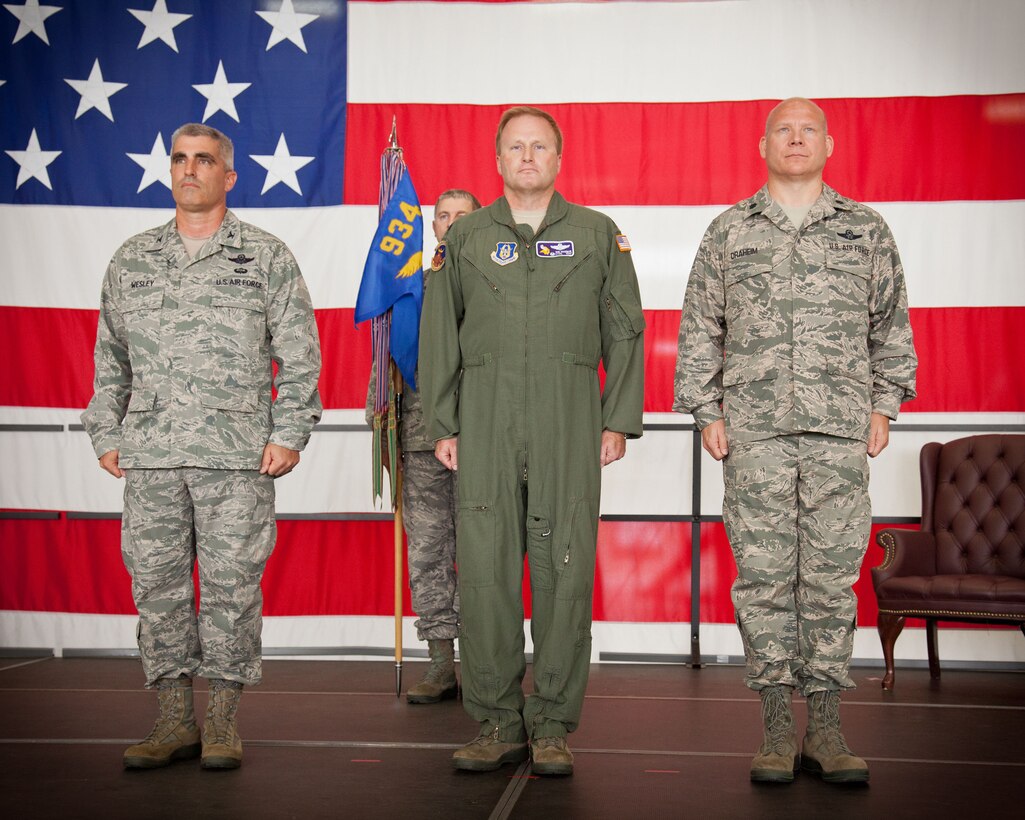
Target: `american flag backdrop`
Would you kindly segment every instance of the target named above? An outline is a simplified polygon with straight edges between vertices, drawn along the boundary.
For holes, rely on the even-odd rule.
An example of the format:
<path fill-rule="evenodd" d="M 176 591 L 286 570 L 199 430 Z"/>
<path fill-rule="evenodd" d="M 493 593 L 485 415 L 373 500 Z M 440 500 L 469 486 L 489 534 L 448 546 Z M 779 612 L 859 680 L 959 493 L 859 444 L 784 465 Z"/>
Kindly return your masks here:
<path fill-rule="evenodd" d="M 94 515 L 119 512 L 122 484 L 100 472 L 76 417 L 89 398 L 100 280 L 109 258 L 124 238 L 171 218 L 168 155 L 172 130 L 186 121 L 206 122 L 233 137 L 239 180 L 228 206 L 289 243 L 311 288 L 324 348 L 323 395 L 327 425 L 360 425 L 370 362 L 369 331 L 352 325 L 359 277 L 377 223 L 378 161 L 394 119 L 426 221 L 438 192 L 466 187 L 487 203 L 502 191 L 494 162 L 494 127 L 503 108 L 525 102 L 549 108 L 565 130 L 565 153 L 558 187 L 569 199 L 608 212 L 631 239 L 646 313 L 646 421 L 689 422 L 669 413 L 680 305 L 697 242 L 715 214 L 759 188 L 766 174 L 756 146 L 770 107 L 791 94 L 813 97 L 825 108 L 837 147 L 826 169 L 827 183 L 879 210 L 893 228 L 904 263 L 920 365 L 918 399 L 906 407 L 901 423 L 1021 425 L 1025 418 L 1025 54 L 1025 5 L 1018 0 L 717 0 L 686 2 L 344 2 L 337 0 L 14 0 L 0 4 L 0 329 L 8 349 L 0 392 L 0 508 L 8 511 L 0 521 L 0 646 L 132 646 L 134 622 L 127 575 L 120 563 L 118 521 Z M 283 521 L 265 580 L 268 646 L 387 645 L 391 563 L 389 522 L 345 518 L 371 511 L 369 431 L 317 431 L 296 472 L 278 484 L 279 512 L 332 518 Z M 694 509 L 690 432 L 652 430 L 604 475 L 603 513 L 663 519 L 601 523 L 595 603 L 595 650 L 689 651 L 691 544 L 687 517 Z M 739 654 L 728 591 L 734 569 L 720 524 L 702 524 L 701 609 L 706 651 Z M 923 442 L 960 436 L 959 432 L 901 431 L 873 467 L 874 514 L 892 519 L 918 515 L 917 451 Z M 944 657 L 1022 658 L 1025 651 L 1002 631 L 964 632 Z M 706 458 L 698 503 L 705 516 L 721 512 L 721 475 Z M 860 623 L 874 624 L 871 585 L 862 579 Z M 879 657 L 875 635 L 860 631 L 855 655 Z M 905 640 L 897 648 L 912 657 L 925 649 Z M 871 548 L 864 572 L 881 557 Z"/>

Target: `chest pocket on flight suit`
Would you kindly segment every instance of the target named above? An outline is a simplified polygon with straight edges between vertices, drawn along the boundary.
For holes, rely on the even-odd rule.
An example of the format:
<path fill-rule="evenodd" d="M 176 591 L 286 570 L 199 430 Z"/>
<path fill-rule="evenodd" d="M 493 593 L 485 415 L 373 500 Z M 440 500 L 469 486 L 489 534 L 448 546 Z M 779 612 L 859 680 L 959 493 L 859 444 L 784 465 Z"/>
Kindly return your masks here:
<path fill-rule="evenodd" d="M 538 267 L 570 263 L 553 272 L 555 280 L 549 295 L 548 326 L 549 356 L 571 364 L 583 365 L 596 370 L 601 356 L 600 317 L 596 307 L 602 285 L 602 270 L 593 260 L 594 248 L 589 248 L 578 257 L 539 261 Z"/>

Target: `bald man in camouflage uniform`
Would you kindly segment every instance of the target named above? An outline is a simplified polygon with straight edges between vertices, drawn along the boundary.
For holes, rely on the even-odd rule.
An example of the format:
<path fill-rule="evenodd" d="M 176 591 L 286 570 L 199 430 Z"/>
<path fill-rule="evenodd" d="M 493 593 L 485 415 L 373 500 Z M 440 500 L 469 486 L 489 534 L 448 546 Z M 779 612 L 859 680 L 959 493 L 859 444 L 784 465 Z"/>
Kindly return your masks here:
<path fill-rule="evenodd" d="M 236 182 L 231 141 L 215 128 L 188 123 L 172 135 L 171 177 L 177 215 L 169 223 L 128 239 L 114 255 L 103 282 L 95 356 L 94 394 L 82 418 L 103 469 L 126 481 L 121 548 L 139 615 L 137 635 L 147 686 L 157 688 L 160 715 L 150 735 L 123 754 L 126 768 L 152 768 L 201 754 L 204 769 L 238 768 L 243 754 L 235 717 L 242 688 L 261 681 L 262 572 L 275 543 L 274 479 L 293 469 L 322 410 L 317 387 L 320 364 L 319 341 L 309 294 L 294 258 L 282 242 L 227 211 L 226 196 Z M 209 679 L 209 705 L 201 735 L 193 712 L 192 679 L 198 675 Z M 200 606 L 196 615 L 192 566 L 199 560 Z M 272 362 L 277 363 L 276 400 L 271 401 Z"/>
<path fill-rule="evenodd" d="M 456 572 L 455 513 L 455 476 L 434 457 L 434 442 L 426 434 L 422 404 L 419 392 L 404 382 L 399 430 L 402 456 L 403 481 L 402 488 L 404 529 L 407 537 L 409 580 L 413 609 L 419 617 L 415 624 L 419 640 L 428 642 L 430 664 L 423 678 L 407 691 L 407 703 L 428 704 L 455 697 L 458 691 L 454 662 L 454 641 L 458 633 L 459 603 Z M 480 203 L 472 193 L 460 189 L 449 189 L 437 198 L 432 226 L 439 244 L 455 221 L 480 207 Z M 372 425 L 376 373 L 373 369 L 367 396 L 367 422 Z M 432 265 L 441 266 L 444 250 L 439 250 Z M 424 287 L 428 286 L 431 270 L 425 270 Z"/>
<path fill-rule="evenodd" d="M 732 594 L 747 659 L 746 684 L 761 693 L 764 739 L 750 770 L 752 781 L 790 782 L 800 764 L 831 782 L 867 781 L 867 763 L 851 752 L 839 728 L 839 691 L 855 686 L 848 673 L 857 611 L 853 590 L 868 543 L 871 522 L 867 456 L 877 456 L 887 444 L 889 425 L 903 402 L 914 398 L 916 368 L 902 267 L 891 231 L 878 213 L 837 193 L 822 182 L 822 171 L 834 145 L 821 108 L 806 99 L 796 98 L 781 102 L 769 116 L 759 150 L 768 167 L 768 185 L 716 218 L 702 239 L 688 283 L 680 330 L 674 410 L 693 413 L 707 451 L 725 464 L 724 522 L 739 572 Z M 808 698 L 809 724 L 799 755 L 790 699 L 796 687 Z"/>

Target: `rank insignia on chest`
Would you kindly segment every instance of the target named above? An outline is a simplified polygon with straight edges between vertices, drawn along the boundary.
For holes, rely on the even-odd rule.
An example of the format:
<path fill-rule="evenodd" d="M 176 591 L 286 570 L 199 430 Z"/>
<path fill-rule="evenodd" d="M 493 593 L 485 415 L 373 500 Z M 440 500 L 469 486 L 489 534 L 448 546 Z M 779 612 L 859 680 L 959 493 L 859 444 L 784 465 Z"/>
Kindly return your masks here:
<path fill-rule="evenodd" d="M 632 250 L 629 240 L 624 234 L 618 234 L 614 237 L 619 251 L 624 253 L 629 252 Z"/>
<path fill-rule="evenodd" d="M 441 270 L 445 263 L 447 256 L 447 244 L 443 240 L 436 248 L 431 263 L 431 270 L 434 272 Z"/>
<path fill-rule="evenodd" d="M 564 241 L 539 241 L 535 243 L 536 250 L 538 258 L 574 257 L 574 242 L 566 240 Z"/>
<path fill-rule="evenodd" d="M 491 259 L 496 263 L 503 266 L 512 263 L 518 259 L 517 242 L 498 242 L 496 249 L 491 255 Z"/>

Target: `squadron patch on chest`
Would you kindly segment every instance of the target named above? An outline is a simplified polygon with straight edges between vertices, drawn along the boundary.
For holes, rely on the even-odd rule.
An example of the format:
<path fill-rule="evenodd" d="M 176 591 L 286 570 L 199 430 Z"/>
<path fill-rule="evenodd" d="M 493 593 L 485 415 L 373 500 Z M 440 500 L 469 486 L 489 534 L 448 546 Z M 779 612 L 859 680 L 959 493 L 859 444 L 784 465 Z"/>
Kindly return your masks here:
<path fill-rule="evenodd" d="M 615 241 L 619 251 L 624 253 L 629 252 L 633 249 L 632 248 L 628 239 L 624 234 L 617 234 L 615 237 Z"/>
<path fill-rule="evenodd" d="M 491 259 L 496 263 L 503 266 L 512 263 L 518 259 L 517 242 L 498 242 L 496 249 L 491 255 Z"/>
<path fill-rule="evenodd" d="M 574 257 L 574 242 L 567 240 L 557 240 L 555 241 L 539 241 L 535 243 L 536 250 L 538 258 Z"/>

